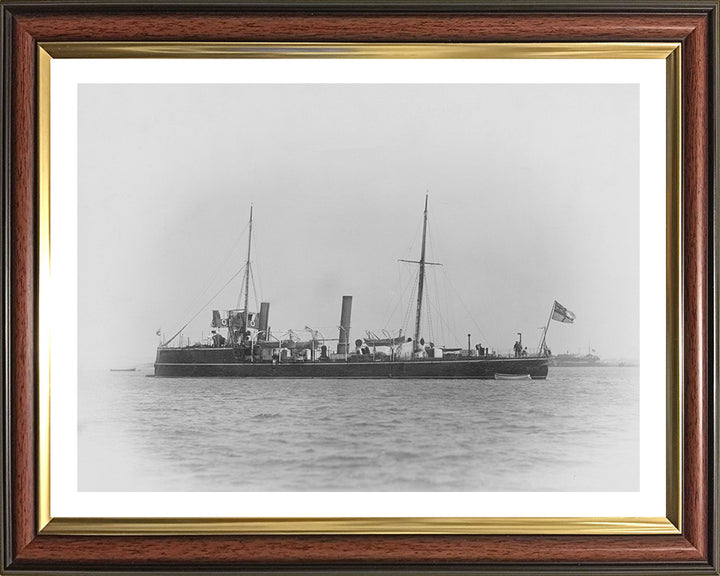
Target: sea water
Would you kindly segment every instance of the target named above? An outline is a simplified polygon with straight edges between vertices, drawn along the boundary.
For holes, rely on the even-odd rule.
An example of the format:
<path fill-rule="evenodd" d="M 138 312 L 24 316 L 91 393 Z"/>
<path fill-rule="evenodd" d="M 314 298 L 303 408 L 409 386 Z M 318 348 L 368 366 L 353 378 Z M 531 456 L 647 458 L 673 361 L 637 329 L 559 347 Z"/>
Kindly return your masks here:
<path fill-rule="evenodd" d="M 181 378 L 154 378 L 150 367 L 135 372 L 81 371 L 78 390 L 78 488 L 82 491 L 552 491 L 637 490 L 639 485 L 639 405 L 638 368 L 628 367 L 552 367 L 546 381 L 304 379 L 292 380 Z"/>

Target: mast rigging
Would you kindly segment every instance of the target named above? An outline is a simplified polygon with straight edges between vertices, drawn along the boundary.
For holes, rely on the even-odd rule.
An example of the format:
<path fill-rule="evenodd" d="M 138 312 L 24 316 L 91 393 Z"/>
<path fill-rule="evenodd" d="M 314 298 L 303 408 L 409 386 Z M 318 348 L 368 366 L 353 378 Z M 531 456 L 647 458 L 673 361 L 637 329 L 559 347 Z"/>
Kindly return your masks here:
<path fill-rule="evenodd" d="M 251 256 L 252 234 L 253 218 L 253 207 L 251 203 L 250 212 L 247 257 L 246 261 L 245 272 L 244 299 L 244 324 L 243 331 L 247 333 L 249 318 L 249 313 L 248 309 L 249 303 L 249 288 L 251 268 L 250 258 Z M 245 336 L 243 333 L 243 340 Z"/>
<path fill-rule="evenodd" d="M 419 265 L 417 292 L 416 312 L 414 338 L 414 349 L 418 350 L 419 346 L 422 314 L 422 306 L 425 278 L 425 266 L 430 265 L 442 265 L 434 262 L 426 262 L 426 255 L 427 226 L 428 218 L 428 198 L 429 194 L 426 194 L 423 221 L 423 230 L 420 260 L 414 261 L 401 259 L 399 261 L 417 264 Z"/>
<path fill-rule="evenodd" d="M 423 222 L 423 231 L 421 253 L 419 264 L 419 272 L 416 315 L 415 330 L 414 336 L 415 346 L 416 350 L 419 345 L 422 308 L 422 303 L 424 287 L 426 245 L 427 225 L 427 219 L 428 213 L 427 209 L 428 199 L 428 195 L 426 193 Z"/>

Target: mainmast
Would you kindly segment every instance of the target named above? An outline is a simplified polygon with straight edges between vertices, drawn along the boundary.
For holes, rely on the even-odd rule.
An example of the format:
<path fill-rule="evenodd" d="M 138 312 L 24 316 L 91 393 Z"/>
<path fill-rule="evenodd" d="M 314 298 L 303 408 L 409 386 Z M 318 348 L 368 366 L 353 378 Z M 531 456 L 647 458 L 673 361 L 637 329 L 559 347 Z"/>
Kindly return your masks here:
<path fill-rule="evenodd" d="M 426 194 L 423 222 L 423 231 L 421 253 L 420 260 L 416 261 L 401 259 L 399 261 L 415 264 L 419 264 L 418 285 L 417 295 L 416 316 L 414 338 L 414 347 L 416 351 L 419 347 L 422 312 L 422 306 L 425 277 L 425 266 L 439 266 L 439 263 L 426 261 L 426 245 L 427 233 L 428 211 L 428 194 Z"/>
<path fill-rule="evenodd" d="M 244 302 L 244 329 L 247 333 L 249 317 L 249 296 L 250 270 L 251 262 L 250 264 L 251 252 L 252 236 L 253 214 L 253 207 L 251 203 L 249 225 L 248 243 L 247 256 L 245 270 Z"/>
<path fill-rule="evenodd" d="M 414 340 L 414 346 L 416 350 L 419 346 L 421 323 L 422 307 L 424 284 L 425 268 L 427 225 L 428 207 L 428 195 L 426 193 L 423 222 L 423 231 L 421 253 L 420 259 L 418 263 L 419 267 L 416 314 Z"/>

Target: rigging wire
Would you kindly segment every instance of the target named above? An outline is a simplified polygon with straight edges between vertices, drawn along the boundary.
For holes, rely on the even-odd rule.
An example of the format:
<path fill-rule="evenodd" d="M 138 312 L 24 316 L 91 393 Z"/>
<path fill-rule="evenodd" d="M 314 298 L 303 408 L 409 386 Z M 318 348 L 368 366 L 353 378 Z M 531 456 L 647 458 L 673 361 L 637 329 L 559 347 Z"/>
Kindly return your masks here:
<path fill-rule="evenodd" d="M 440 288 L 441 284 L 436 274 L 435 281 L 437 285 L 437 289 L 435 293 L 436 297 L 436 304 L 441 321 L 441 326 L 443 333 L 443 341 L 450 342 L 453 336 L 453 330 L 450 326 L 449 305 L 446 294 L 441 294 Z M 445 311 L 440 312 L 444 303 Z"/>
<path fill-rule="evenodd" d="M 466 305 L 459 292 L 454 286 L 447 273 L 444 270 L 443 272 L 449 285 L 456 296 L 458 300 L 464 308 L 468 316 L 477 329 L 482 339 L 487 340 L 487 338 L 482 329 L 475 319 L 470 311 L 468 306 Z"/>
<path fill-rule="evenodd" d="M 162 344 L 163 347 L 167 345 L 185 329 L 200 313 L 204 311 L 221 292 L 242 272 L 245 267 L 235 272 L 231 278 L 212 296 L 210 300 L 206 303 L 183 325 L 172 337 Z"/>
<path fill-rule="evenodd" d="M 398 280 L 396 286 L 394 287 L 396 291 L 396 298 L 392 299 L 388 297 L 385 302 L 385 307 L 381 316 L 381 317 L 385 323 L 385 328 L 387 328 L 387 324 L 389 321 L 397 306 L 397 294 L 400 294 L 402 290 L 402 284 L 400 281 L 399 263 L 396 263 L 396 267 L 398 272 Z M 388 310 L 392 309 L 389 316 L 388 314 Z"/>
<path fill-rule="evenodd" d="M 430 306 L 430 292 L 429 287 L 426 282 L 425 298 L 426 304 L 426 321 L 428 328 L 428 334 L 430 342 L 434 342 L 434 333 L 432 320 L 432 316 Z"/>
<path fill-rule="evenodd" d="M 437 315 L 440 320 L 441 337 L 448 341 L 450 340 L 454 331 L 445 319 L 440 302 L 441 295 L 440 292 L 440 283 L 433 266 L 432 275 L 431 274 L 434 289 L 433 294 L 436 300 L 435 305 Z M 430 225 L 430 217 L 428 217 L 427 237 L 430 250 L 429 251 L 431 260 L 441 263 L 442 259 L 438 254 L 433 241 L 432 229 Z M 443 300 L 445 303 L 447 313 L 449 310 L 449 300 L 446 289 Z"/>
<path fill-rule="evenodd" d="M 255 308 L 259 313 L 260 307 L 258 300 L 258 294 L 255 282 L 255 276 L 253 272 L 252 266 L 250 266 L 250 277 L 253 289 L 253 292 L 255 304 Z"/>
<path fill-rule="evenodd" d="M 256 301 L 259 297 L 260 302 L 264 301 L 264 291 L 262 283 L 262 266 L 257 265 L 257 269 L 258 267 L 257 283 L 259 287 L 259 292 L 256 292 Z M 258 262 L 261 261 L 259 257 L 255 260 Z M 255 274 L 253 272 L 253 278 L 255 278 Z"/>
<path fill-rule="evenodd" d="M 407 330 L 412 312 L 413 306 L 413 301 L 415 300 L 415 296 L 417 288 L 417 282 L 419 274 L 419 269 L 415 275 L 415 280 L 413 283 L 411 293 L 408 302 L 407 308 L 402 326 L 403 327 L 403 331 L 407 333 Z"/>
<path fill-rule="evenodd" d="M 430 305 L 435 308 L 436 312 L 438 312 L 438 318 L 440 319 L 441 325 L 443 325 L 447 328 L 448 332 L 451 332 L 450 326 L 447 324 L 442 316 L 439 312 L 439 309 L 437 308 L 435 303 L 431 302 L 430 301 Z M 446 338 L 446 340 L 445 344 L 449 344 L 452 342 L 449 342 L 449 338 Z"/>
<path fill-rule="evenodd" d="M 253 243 L 253 251 L 254 257 L 252 261 L 253 269 L 257 268 L 257 283 L 260 290 L 255 293 L 256 301 L 259 296 L 260 301 L 263 301 L 264 289 L 263 290 L 262 279 L 263 274 L 262 271 L 263 267 L 262 265 L 264 252 L 263 251 L 264 246 L 262 240 L 262 226 L 260 229 L 261 236 L 258 240 L 257 230 L 257 226 L 254 226 L 253 231 L 254 242 Z M 253 270 L 253 278 L 255 274 Z"/>
<path fill-rule="evenodd" d="M 204 288 L 185 308 L 181 316 L 182 317 L 187 315 L 191 310 L 195 309 L 198 302 L 200 302 L 211 289 L 213 285 L 224 269 L 226 264 L 240 243 L 249 224 L 247 224 L 244 228 L 221 259 L 217 261 L 217 264 L 214 270 L 210 276 Z"/>
<path fill-rule="evenodd" d="M 402 271 L 403 267 L 398 266 L 398 286 L 400 287 L 399 294 L 389 315 L 383 314 L 386 324 L 385 329 L 389 325 L 396 311 L 400 308 L 407 293 L 408 287 L 413 287 L 408 302 L 408 308 L 403 318 L 401 327 L 403 331 L 407 333 L 407 327 L 409 323 L 409 318 L 411 311 L 411 306 L 414 299 L 419 272 L 415 273 L 413 284 L 404 283 L 402 277 Z M 409 245 L 405 251 L 400 253 L 409 260 L 412 256 L 412 251 L 415 246 L 416 241 L 422 226 L 422 220 L 416 227 Z M 386 306 L 385 313 L 390 307 L 390 303 Z"/>
<path fill-rule="evenodd" d="M 247 264 L 244 266 L 245 272 L 243 275 L 240 292 L 239 291 L 237 303 L 235 308 L 240 310 L 244 303 L 244 295 L 245 291 L 246 279 L 249 273 L 249 267 Z"/>
<path fill-rule="evenodd" d="M 252 230 L 251 226 L 252 220 L 252 205 L 251 203 L 250 219 L 247 225 L 250 228 L 248 234 L 248 250 L 246 264 L 246 268 L 238 298 L 236 309 L 240 309 L 241 308 L 245 310 L 246 318 L 248 311 L 246 309 L 245 300 L 249 300 L 249 281 L 251 272 L 250 255 L 250 247 L 252 243 Z"/>
<path fill-rule="evenodd" d="M 443 292 L 442 297 L 442 302 L 444 302 L 446 309 L 446 314 L 445 319 L 448 332 L 446 341 L 451 342 L 458 332 L 456 315 L 455 314 L 455 308 L 451 306 L 451 300 L 445 275 L 441 275 Z"/>
<path fill-rule="evenodd" d="M 404 253 L 405 256 L 408 256 L 408 260 L 412 256 L 412 252 L 419 237 L 421 237 L 420 231 L 423 225 L 422 220 L 420 220 L 412 236 L 412 240 L 407 248 Z"/>
<path fill-rule="evenodd" d="M 437 281 L 437 276 L 434 269 L 429 277 L 432 282 L 431 296 L 428 299 L 428 309 L 433 310 L 434 308 L 436 322 L 434 322 L 433 328 L 439 330 L 433 336 L 446 342 L 448 340 L 445 328 L 447 324 L 441 311 L 439 289 L 439 284 Z"/>
<path fill-rule="evenodd" d="M 390 324 L 396 312 L 404 301 L 408 291 L 413 285 L 409 282 L 402 282 L 402 275 L 400 271 L 400 266 L 398 266 L 398 284 L 401 288 L 401 291 L 391 312 L 389 316 L 385 316 L 386 320 L 386 324 L 385 328 L 387 328 Z"/>
<path fill-rule="evenodd" d="M 443 336 L 435 333 L 435 327 L 432 316 L 432 301 L 433 295 L 436 300 L 439 296 L 439 292 L 436 280 L 435 270 L 435 266 L 431 266 L 426 271 L 427 297 L 427 321 L 431 341 L 435 342 L 436 336 Z M 438 262 L 437 253 L 434 246 L 431 222 L 430 216 L 428 214 L 427 227 L 427 238 L 429 246 L 429 251 L 430 261 Z M 440 321 L 440 328 L 442 332 L 442 324 L 443 320 L 439 305 L 435 309 Z"/>

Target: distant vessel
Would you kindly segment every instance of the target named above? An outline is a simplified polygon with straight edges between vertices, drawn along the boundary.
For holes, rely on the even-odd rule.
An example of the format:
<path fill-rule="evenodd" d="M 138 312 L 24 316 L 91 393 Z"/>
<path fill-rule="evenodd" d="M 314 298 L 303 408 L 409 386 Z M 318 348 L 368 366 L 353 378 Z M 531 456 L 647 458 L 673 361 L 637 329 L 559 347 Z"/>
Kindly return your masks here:
<path fill-rule="evenodd" d="M 132 372 L 136 371 L 136 368 L 111 368 L 110 371 L 113 372 Z"/>
<path fill-rule="evenodd" d="M 154 374 L 165 377 L 302 378 L 363 378 L 532 379 L 547 378 L 549 361 L 544 332 L 539 356 L 530 356 L 516 343 L 515 357 L 500 356 L 479 345 L 474 349 L 452 348 L 437 347 L 432 343 L 426 343 L 420 332 L 426 267 L 437 264 L 426 260 L 428 200 L 426 195 L 423 219 L 422 246 L 419 261 L 408 261 L 419 266 L 414 333 L 412 339 L 399 333 L 396 337 L 386 332 L 381 337 L 369 332 L 366 338 L 355 340 L 355 348 L 351 349 L 350 338 L 352 296 L 343 296 L 337 347 L 333 353 L 316 331 L 306 327 L 312 338 L 301 341 L 291 332 L 289 338 L 277 337 L 269 328 L 270 303 L 262 301 L 259 312 L 249 312 L 252 234 L 252 207 L 250 213 L 247 258 L 244 269 L 244 308 L 226 311 L 214 310 L 212 322 L 213 331 L 210 343 L 173 347 L 168 346 L 188 324 L 157 348 Z M 550 319 L 556 319 L 559 304 L 555 303 Z"/>
<path fill-rule="evenodd" d="M 599 356 L 591 353 L 585 355 L 565 353 L 567 354 L 562 354 L 552 357 L 551 361 L 554 366 L 565 367 L 597 367 L 602 365 Z"/>

